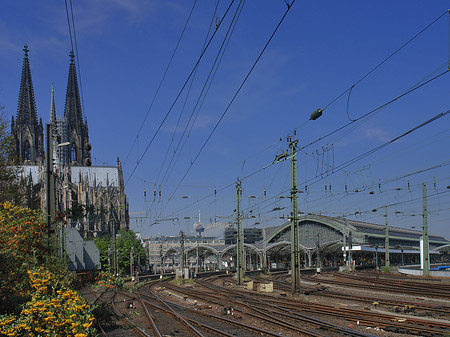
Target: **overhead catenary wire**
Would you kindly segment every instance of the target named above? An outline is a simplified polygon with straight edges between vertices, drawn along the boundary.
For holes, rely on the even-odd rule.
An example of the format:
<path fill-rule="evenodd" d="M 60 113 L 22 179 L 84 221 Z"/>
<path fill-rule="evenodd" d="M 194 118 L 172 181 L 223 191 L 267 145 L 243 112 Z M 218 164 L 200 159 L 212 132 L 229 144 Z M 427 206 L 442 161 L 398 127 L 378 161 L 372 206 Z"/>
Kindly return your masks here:
<path fill-rule="evenodd" d="M 73 51 L 75 51 L 77 65 L 78 79 L 79 83 L 81 100 L 82 108 L 82 117 L 86 118 L 85 114 L 84 97 L 83 93 L 82 84 L 81 70 L 79 60 L 78 46 L 77 42 L 74 15 L 73 11 L 72 0 L 69 0 L 70 8 L 70 14 L 69 11 L 69 6 L 66 0 L 65 0 L 65 4 L 66 14 L 67 21 L 69 34 L 71 49 Z M 72 23 L 72 28 L 71 26 Z M 75 44 L 75 49 L 74 47 Z"/>
<path fill-rule="evenodd" d="M 84 103 L 83 87 L 82 84 L 81 69 L 79 59 L 78 47 L 76 33 L 74 16 L 72 4 L 72 0 L 70 0 L 70 6 L 71 16 L 72 20 L 73 34 L 75 45 L 75 50 L 77 65 L 79 84 L 80 88 L 80 92 L 82 108 L 82 114 L 84 114 L 84 118 L 86 118 L 86 113 Z M 72 48 L 73 50 L 73 45 Z"/>
<path fill-rule="evenodd" d="M 323 107 L 323 111 L 330 106 L 342 97 L 348 92 L 352 90 L 354 87 L 360 83 L 371 74 L 374 72 L 395 55 L 408 45 L 419 36 L 432 26 L 450 11 L 446 11 L 443 13 L 426 26 L 407 41 L 378 64 L 367 73 L 364 75 L 347 89 L 340 94 Z"/>
<path fill-rule="evenodd" d="M 241 0 L 230 24 L 224 39 L 214 62 L 211 68 L 211 70 L 206 80 L 202 90 L 199 96 L 191 114 L 178 143 L 174 150 L 169 163 L 161 179 L 161 184 L 163 184 L 165 178 L 169 172 L 170 169 L 176 155 L 180 153 L 178 150 L 181 142 L 184 136 L 197 106 L 202 96 L 202 94 L 207 84 L 218 58 L 220 55 L 222 49 L 225 44 L 225 50 L 231 36 L 230 34 L 230 30 L 233 31 L 237 21 L 236 15 L 238 18 L 241 11 L 242 11 L 243 5 L 242 6 L 243 1 Z M 169 146 L 162 164 L 158 173 L 157 181 L 159 181 L 159 177 L 167 156 L 169 152 L 170 146 Z M 204 49 L 207 42 L 210 31 L 209 29 L 202 50 Z M 217 70 L 223 56 L 224 52 L 222 52 L 221 56 L 217 65 L 215 69 Z M 216 15 L 216 8 L 213 17 L 210 24 L 210 29 L 214 19 Z M 184 145 L 189 138 L 189 134 L 185 138 L 185 142 L 181 150 L 184 148 Z M 210 86 L 214 78 L 215 73 L 210 81 L 209 80 Z M 204 99 L 205 99 L 208 91 L 203 95 Z M 195 122 L 195 118 L 194 121 L 192 124 Z M 217 1 L 216 7 L 218 3 Z M 200 111 L 201 105 L 199 109 Z"/>
<path fill-rule="evenodd" d="M 213 135 L 223 119 L 229 110 L 231 106 L 240 92 L 242 88 L 248 79 L 262 56 L 270 43 L 292 7 L 296 0 L 294 0 L 287 9 L 278 24 L 274 30 L 260 53 L 240 85 L 235 93 L 224 111 L 217 122 L 191 163 L 175 189 L 172 193 L 166 205 L 163 209 L 164 209 L 173 197 L 191 169 Z"/>
<path fill-rule="evenodd" d="M 353 121 L 347 123 L 340 127 L 339 127 L 323 136 L 319 137 L 315 140 L 297 149 L 296 152 L 297 153 L 314 144 L 329 137 L 330 136 L 340 131 L 364 118 L 371 115 L 376 112 L 415 91 L 416 90 L 425 86 L 436 80 L 445 74 L 446 74 L 450 71 L 446 70 L 441 73 L 429 79 L 422 83 L 418 82 L 412 87 L 411 87 L 406 91 L 385 103 L 370 111 L 364 114 Z M 241 179 L 243 180 L 256 174 L 260 172 L 271 165 L 270 164 L 258 170 Z M 224 189 L 234 185 L 234 183 L 231 183 L 224 188 Z M 200 199 L 203 200 L 210 196 L 210 195 Z M 307 183 L 306 181 L 301 184 Z M 425 79 L 429 77 L 427 76 Z"/>
<path fill-rule="evenodd" d="M 165 154 L 160 166 L 160 168 L 157 174 L 156 181 L 158 181 L 165 164 L 171 148 L 174 142 L 175 135 L 178 129 L 179 124 L 183 113 L 185 109 L 187 102 L 191 92 L 198 68 L 197 67 L 192 78 L 191 83 L 185 98 L 183 106 L 181 110 L 174 130 L 172 134 L 171 140 L 168 146 Z M 203 51 L 207 43 L 209 35 L 214 24 L 217 18 L 217 8 L 219 3 L 218 0 L 215 4 L 214 11 L 210 21 L 210 23 L 205 39 L 204 43 L 201 49 Z M 176 152 L 176 148 L 174 151 Z"/>
<path fill-rule="evenodd" d="M 132 145 L 125 159 L 124 164 L 125 165 L 132 151 L 134 146 L 137 144 L 138 138 L 141 133 L 150 112 L 158 95 L 164 81 L 169 70 L 176 53 L 183 37 L 191 17 L 197 2 L 197 0 L 194 0 L 194 2 L 188 16 L 184 25 L 181 33 L 178 39 L 162 77 L 148 109 L 143 120 Z"/>
<path fill-rule="evenodd" d="M 444 71 L 444 72 L 421 84 L 409 89 L 409 90 L 393 99 L 393 100 L 389 101 L 386 105 L 391 103 L 406 95 L 427 84 L 440 77 L 446 73 L 448 71 Z M 413 40 L 416 36 L 413 38 L 404 45 L 398 49 L 395 53 L 392 54 L 381 63 L 377 66 L 379 67 L 380 66 L 385 62 L 397 52 L 404 47 Z M 312 144 L 325 138 L 326 136 L 320 138 L 314 142 L 309 144 L 307 144 L 307 146 L 312 145 Z M 386 106 L 384 105 L 368 113 L 374 112 L 382 107 Z M 233 186 L 233 182 L 232 184 L 226 186 L 225 188 L 230 187 L 228 186 Z M 363 78 L 368 76 L 369 74 L 368 72 Z M 339 129 L 332 133 L 332 134 L 341 130 Z M 200 199 L 203 200 L 205 199 L 209 196 L 205 196 L 207 197 Z M 358 119 L 360 119 L 366 116 L 362 116 Z M 259 173 L 262 170 L 258 170 Z M 417 33 L 420 35 L 421 32 Z M 424 30 L 428 28 L 427 26 Z M 331 134 L 327 135 L 327 136 L 331 135 Z M 302 148 L 302 149 L 306 147 L 306 146 Z M 375 69 L 371 70 L 374 71 Z"/>
<path fill-rule="evenodd" d="M 245 2 L 241 0 L 237 8 L 227 31 L 218 52 L 216 56 L 206 79 L 193 108 L 190 116 L 181 135 L 177 145 L 174 150 L 173 154 L 161 181 L 163 181 L 167 175 L 179 148 L 184 136 L 185 136 L 187 129 L 198 106 L 203 95 L 203 97 L 205 98 L 208 92 L 206 92 L 204 96 L 203 94 L 209 82 L 210 85 L 214 79 L 215 71 L 213 70 L 217 71 L 229 41 L 233 32 L 242 9 Z M 191 124 L 193 125 L 195 123 L 195 119 Z M 190 132 L 186 138 L 188 139 Z"/>
<path fill-rule="evenodd" d="M 208 47 L 214 38 L 218 29 L 226 17 L 230 9 L 234 2 L 234 0 L 232 0 L 226 11 L 221 19 L 218 24 L 217 29 L 213 33 L 206 46 L 197 60 L 193 68 L 179 91 L 171 106 L 156 130 L 141 156 L 138 159 L 138 160 L 126 182 L 125 187 L 133 176 L 140 163 L 155 139 L 172 110 L 185 88 L 196 69 L 198 65 L 202 59 Z"/>
<path fill-rule="evenodd" d="M 445 111 L 445 112 L 438 114 L 424 122 L 411 129 L 392 139 L 378 146 L 343 163 L 337 166 L 331 174 L 335 174 L 335 173 L 340 171 L 344 168 L 376 152 L 393 143 L 415 131 L 449 114 L 450 110 Z M 318 182 L 324 178 L 312 178 L 307 180 L 300 183 L 300 184 L 307 184 L 311 185 Z M 278 194 L 277 196 L 279 196 L 289 191 L 289 189 Z"/>

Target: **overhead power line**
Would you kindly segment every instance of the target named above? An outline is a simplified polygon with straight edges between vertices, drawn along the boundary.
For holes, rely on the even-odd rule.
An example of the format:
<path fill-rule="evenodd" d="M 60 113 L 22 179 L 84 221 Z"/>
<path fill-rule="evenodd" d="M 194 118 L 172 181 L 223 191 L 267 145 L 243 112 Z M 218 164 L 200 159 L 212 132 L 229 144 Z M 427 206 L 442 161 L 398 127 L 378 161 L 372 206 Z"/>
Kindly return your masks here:
<path fill-rule="evenodd" d="M 177 51 L 184 34 L 193 12 L 197 2 L 197 0 L 194 0 L 194 2 L 184 26 L 173 51 L 169 61 L 166 67 L 157 89 L 153 97 L 149 107 L 139 129 L 132 145 L 125 159 L 124 164 L 125 165 L 134 147 L 137 143 L 138 138 L 141 133 L 149 114 L 158 95 L 172 62 Z"/>
<path fill-rule="evenodd" d="M 69 33 L 71 48 L 72 51 L 75 51 L 77 65 L 77 69 L 79 82 L 81 100 L 82 108 L 82 113 L 86 119 L 85 111 L 84 100 L 82 85 L 81 68 L 80 68 L 78 48 L 77 41 L 75 24 L 74 19 L 74 15 L 73 11 L 72 0 L 69 0 L 70 6 L 70 15 L 69 10 L 67 0 L 65 0 L 66 15 L 67 19 Z M 71 22 L 72 24 L 72 30 L 71 27 Z M 75 48 L 73 47 L 75 43 Z"/>
<path fill-rule="evenodd" d="M 276 27 L 250 69 L 235 93 L 224 111 L 205 141 L 196 155 L 180 181 L 175 189 L 169 198 L 166 204 L 163 209 L 163 211 L 177 191 L 200 155 L 206 146 L 218 127 L 225 116 L 234 102 L 239 93 L 251 74 L 270 43 L 292 7 L 295 2 L 295 0 L 290 4 Z"/>
<path fill-rule="evenodd" d="M 429 24 L 417 33 L 402 45 L 368 72 L 347 89 L 340 94 L 326 105 L 323 109 L 324 110 L 334 103 L 338 100 L 348 92 L 351 92 L 352 89 L 380 67 L 409 44 L 433 25 L 438 21 L 444 16 L 450 12 L 446 11 L 443 13 Z"/>
<path fill-rule="evenodd" d="M 178 93 L 174 101 L 166 114 L 152 137 L 141 156 L 139 157 L 135 166 L 127 180 L 124 186 L 126 186 L 132 177 L 137 168 L 158 134 L 166 120 L 170 114 L 193 74 L 198 66 L 210 44 L 214 38 L 220 26 L 225 19 L 230 9 L 234 2 L 234 0 L 232 0 L 225 13 L 221 19 L 218 23 L 217 28 L 212 35 L 207 44 L 205 48 L 202 52 L 190 73 Z"/>

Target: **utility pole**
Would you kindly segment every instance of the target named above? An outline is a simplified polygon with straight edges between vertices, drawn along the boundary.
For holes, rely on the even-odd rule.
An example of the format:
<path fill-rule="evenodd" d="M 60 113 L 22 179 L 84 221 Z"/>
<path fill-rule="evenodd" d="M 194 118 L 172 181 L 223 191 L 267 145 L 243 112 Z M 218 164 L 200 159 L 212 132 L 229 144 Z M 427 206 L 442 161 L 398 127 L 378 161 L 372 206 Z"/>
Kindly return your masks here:
<path fill-rule="evenodd" d="M 388 221 L 387 204 L 385 207 L 385 266 L 386 268 L 390 268 L 390 264 L 389 247 L 389 234 Z"/>
<path fill-rule="evenodd" d="M 108 272 L 111 273 L 111 247 L 109 242 L 108 245 Z"/>
<path fill-rule="evenodd" d="M 118 276 L 118 268 L 116 246 L 116 230 L 114 220 L 112 222 L 112 229 L 113 235 L 112 239 L 113 255 L 113 268 L 114 276 Z"/>
<path fill-rule="evenodd" d="M 237 214 L 237 249 L 236 247 L 237 255 L 237 284 L 240 285 L 243 283 L 244 272 L 243 265 L 243 256 L 244 252 L 243 237 L 242 220 L 240 208 L 240 200 L 242 193 L 241 183 L 239 179 L 236 184 L 237 202 L 236 212 Z"/>
<path fill-rule="evenodd" d="M 57 253 L 57 243 L 58 241 L 56 228 L 56 224 L 54 220 L 56 214 L 55 209 L 56 200 L 55 195 L 55 178 L 53 172 L 53 165 L 52 160 L 53 160 L 52 137 L 53 133 L 51 124 L 46 124 L 46 189 L 46 210 L 47 218 L 48 240 L 48 246 L 49 250 L 53 253 Z"/>
<path fill-rule="evenodd" d="M 184 246 L 184 232 L 182 231 L 180 231 L 180 238 L 181 236 L 180 245 L 181 255 L 180 259 L 181 273 L 182 283 L 184 283 L 184 265 L 185 259 Z"/>
<path fill-rule="evenodd" d="M 266 233 L 266 228 L 264 225 L 263 232 L 263 269 L 264 273 L 267 273 L 268 269 L 267 260 L 267 250 Z"/>
<path fill-rule="evenodd" d="M 427 199 L 427 195 L 426 184 L 424 183 L 422 184 L 423 190 L 423 275 L 425 276 L 429 276 L 430 263 L 429 260 L 429 248 L 428 225 L 428 220 Z"/>
<path fill-rule="evenodd" d="M 160 275 L 162 279 L 163 269 L 163 248 L 161 243 L 160 245 L 160 251 L 159 249 L 160 257 Z"/>
<path fill-rule="evenodd" d="M 319 270 L 321 268 L 320 255 L 320 240 L 319 233 L 317 233 L 316 252 L 317 250 L 317 263 L 316 268 Z"/>
<path fill-rule="evenodd" d="M 134 278 L 133 277 L 134 273 L 134 255 L 133 257 L 134 249 L 134 245 L 131 245 L 130 254 L 130 277 Z"/>
<path fill-rule="evenodd" d="M 378 252 L 379 244 L 376 244 L 375 247 L 376 253 L 375 257 L 376 261 L 375 260 L 376 270 L 380 269 L 378 267 Z"/>
<path fill-rule="evenodd" d="M 346 264 L 347 258 L 346 248 L 347 243 L 346 242 L 346 221 L 343 230 L 343 265 L 345 268 Z"/>
<path fill-rule="evenodd" d="M 290 151 L 291 163 L 291 191 L 290 195 L 291 199 L 291 281 L 291 290 L 292 294 L 298 294 L 300 291 L 300 266 L 299 243 L 298 209 L 297 190 L 297 166 L 296 153 L 298 140 L 294 139 L 293 141 L 289 136 L 288 141 L 287 139 Z"/>
<path fill-rule="evenodd" d="M 348 240 L 349 248 L 349 253 L 348 257 L 349 261 L 349 270 L 352 270 L 353 266 L 352 248 L 352 231 L 349 231 L 349 236 Z"/>
<path fill-rule="evenodd" d="M 139 277 L 140 261 L 140 253 L 138 253 L 137 258 L 138 258 L 136 270 L 136 279 L 138 283 L 139 281 Z"/>
<path fill-rule="evenodd" d="M 195 272 L 195 276 L 196 278 L 199 270 L 199 243 L 197 238 L 197 242 L 196 259 L 196 265 Z"/>

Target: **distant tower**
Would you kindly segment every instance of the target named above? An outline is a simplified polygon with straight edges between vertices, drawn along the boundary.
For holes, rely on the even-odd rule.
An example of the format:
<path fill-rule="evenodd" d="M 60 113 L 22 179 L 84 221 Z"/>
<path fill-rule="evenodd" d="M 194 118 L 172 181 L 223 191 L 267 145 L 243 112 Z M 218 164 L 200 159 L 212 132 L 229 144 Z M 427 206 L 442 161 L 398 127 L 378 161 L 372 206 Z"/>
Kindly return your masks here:
<path fill-rule="evenodd" d="M 38 164 L 43 163 L 45 157 L 44 150 L 44 143 L 42 119 L 38 122 L 34 93 L 31 76 L 30 66 L 28 56 L 28 48 L 26 43 L 23 50 L 25 53 L 23 63 L 21 82 L 19 96 L 18 107 L 16 121 L 12 117 L 11 131 L 15 144 L 18 164 Z"/>
<path fill-rule="evenodd" d="M 70 143 L 68 151 L 65 153 L 64 164 L 79 166 L 91 166 L 91 160 L 90 155 L 91 145 L 89 144 L 88 127 L 87 122 L 83 122 L 83 117 L 75 65 L 73 51 L 71 51 L 70 56 L 71 59 L 69 68 L 69 72 L 66 96 L 64 116 L 66 127 L 66 140 Z"/>
<path fill-rule="evenodd" d="M 66 146 L 62 147 L 58 145 L 67 141 L 66 126 L 64 118 L 57 116 L 54 98 L 54 88 L 52 82 L 51 95 L 50 116 L 49 120 L 52 127 L 54 143 L 53 144 L 54 148 L 53 149 L 54 162 L 57 167 L 62 168 L 62 159 L 67 155 L 68 151 L 66 150 Z"/>
<path fill-rule="evenodd" d="M 203 232 L 206 230 L 201 222 L 200 213 L 200 209 L 199 212 L 198 222 L 195 222 L 193 228 L 194 226 L 194 229 L 197 233 L 199 238 L 200 237 L 201 237 Z"/>

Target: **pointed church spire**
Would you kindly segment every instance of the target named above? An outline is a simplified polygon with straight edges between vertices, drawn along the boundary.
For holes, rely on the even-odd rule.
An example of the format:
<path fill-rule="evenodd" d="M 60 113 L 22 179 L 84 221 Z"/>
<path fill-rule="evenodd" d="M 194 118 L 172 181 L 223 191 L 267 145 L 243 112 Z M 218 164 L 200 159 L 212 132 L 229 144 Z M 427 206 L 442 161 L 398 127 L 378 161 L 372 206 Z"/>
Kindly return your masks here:
<path fill-rule="evenodd" d="M 91 161 L 90 156 L 91 147 L 89 143 L 89 138 L 87 124 L 83 122 L 83 117 L 82 110 L 75 65 L 75 55 L 71 50 L 70 55 L 69 75 L 68 79 L 64 115 L 67 140 L 71 144 L 65 158 L 65 163 L 73 165 L 83 165 L 90 166 Z"/>
<path fill-rule="evenodd" d="M 56 122 L 56 111 L 54 97 L 54 87 L 52 82 L 51 93 L 51 98 L 50 115 L 50 124 L 52 124 L 55 128 Z"/>
<path fill-rule="evenodd" d="M 17 115 L 17 123 L 19 124 L 29 125 L 33 127 L 38 125 L 37 113 L 36 108 L 34 92 L 31 76 L 30 65 L 28 55 L 29 48 L 26 43 L 23 50 L 24 51 L 24 55 L 20 88 Z"/>
<path fill-rule="evenodd" d="M 45 156 L 44 152 L 43 131 L 42 123 L 39 124 L 37 115 L 34 92 L 31 76 L 30 65 L 28 54 L 29 50 L 26 43 L 23 50 L 24 55 L 20 88 L 16 121 L 12 120 L 11 129 L 15 145 L 17 158 L 19 163 L 31 163 L 36 164 L 42 162 Z"/>
<path fill-rule="evenodd" d="M 65 107 L 64 116 L 69 124 L 78 127 L 83 128 L 83 121 L 81 105 L 80 96 L 78 86 L 78 82 L 76 73 L 75 62 L 74 60 L 75 56 L 73 50 L 70 53 L 70 59 L 69 73 L 67 87 Z"/>

